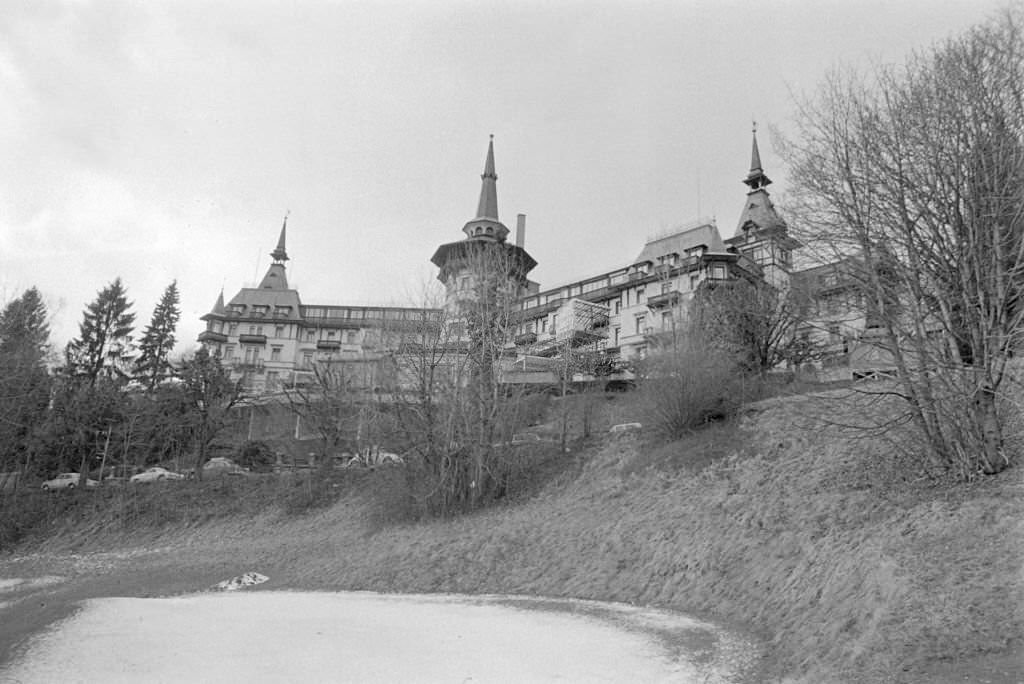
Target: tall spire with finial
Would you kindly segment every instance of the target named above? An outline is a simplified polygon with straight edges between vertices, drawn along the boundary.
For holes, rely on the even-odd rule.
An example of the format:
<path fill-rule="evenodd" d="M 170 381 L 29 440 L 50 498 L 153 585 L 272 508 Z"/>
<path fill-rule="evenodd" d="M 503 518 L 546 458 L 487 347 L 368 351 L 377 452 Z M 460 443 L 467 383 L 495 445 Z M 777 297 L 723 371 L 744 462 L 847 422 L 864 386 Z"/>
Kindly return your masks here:
<path fill-rule="evenodd" d="M 752 130 L 752 144 L 751 167 L 747 177 L 743 182 L 751 188 L 751 192 L 764 188 L 772 182 L 765 174 L 763 170 L 756 136 L 757 130 L 757 124 L 754 120 Z"/>
<path fill-rule="evenodd" d="M 498 217 L 497 192 L 496 187 L 497 175 L 495 169 L 493 136 L 491 134 L 486 158 L 484 171 L 481 176 L 482 184 L 476 217 L 466 224 L 463 229 L 469 239 L 478 239 L 504 241 L 509 233 L 508 229 L 500 221 Z"/>
<path fill-rule="evenodd" d="M 275 263 L 280 263 L 289 260 L 286 250 L 286 236 L 287 218 L 291 211 L 286 211 L 278 242 L 276 248 L 270 254 Z"/>
<path fill-rule="evenodd" d="M 490 137 L 484 172 L 481 176 L 482 185 L 476 218 L 488 218 L 495 221 L 499 220 L 498 212 L 496 186 L 497 175 L 495 171 L 493 133 Z"/>

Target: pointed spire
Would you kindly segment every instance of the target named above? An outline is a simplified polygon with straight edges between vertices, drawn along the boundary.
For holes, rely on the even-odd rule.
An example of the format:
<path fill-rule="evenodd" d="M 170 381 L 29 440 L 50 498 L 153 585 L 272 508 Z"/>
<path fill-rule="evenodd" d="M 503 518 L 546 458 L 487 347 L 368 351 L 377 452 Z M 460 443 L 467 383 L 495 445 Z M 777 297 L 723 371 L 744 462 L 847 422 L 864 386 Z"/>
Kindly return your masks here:
<path fill-rule="evenodd" d="M 509 231 L 500 221 L 498 217 L 497 197 L 496 186 L 497 175 L 495 170 L 493 136 L 491 134 L 483 174 L 481 175 L 482 185 L 476 217 L 467 223 L 463 229 L 469 239 L 495 240 L 502 243 L 508 235 Z"/>
<path fill-rule="evenodd" d="M 290 212 L 286 211 L 278 242 L 276 248 L 270 254 L 275 263 L 283 262 L 289 260 L 285 247 L 286 241 L 286 233 L 287 219 Z"/>
<path fill-rule="evenodd" d="M 484 172 L 481 176 L 482 185 L 476 218 L 489 218 L 495 221 L 499 220 L 498 214 L 496 185 L 497 175 L 495 171 L 493 137 L 492 133 L 489 143 Z"/>
<path fill-rule="evenodd" d="M 751 188 L 751 192 L 765 187 L 773 182 L 765 175 L 763 170 L 758 145 L 756 134 L 757 130 L 757 124 L 754 120 L 752 131 L 752 144 L 751 167 L 747 177 L 743 182 Z"/>
<path fill-rule="evenodd" d="M 222 288 L 218 296 L 214 306 L 211 313 L 215 315 L 219 315 L 221 316 L 226 315 L 226 310 L 224 301 L 224 297 L 223 288 Z"/>

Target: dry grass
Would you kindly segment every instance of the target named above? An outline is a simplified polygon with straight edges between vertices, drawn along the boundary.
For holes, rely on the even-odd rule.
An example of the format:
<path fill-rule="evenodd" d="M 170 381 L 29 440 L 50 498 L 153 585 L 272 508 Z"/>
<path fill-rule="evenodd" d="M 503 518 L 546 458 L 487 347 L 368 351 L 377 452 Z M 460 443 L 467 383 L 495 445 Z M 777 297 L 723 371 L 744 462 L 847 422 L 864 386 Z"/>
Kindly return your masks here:
<path fill-rule="evenodd" d="M 413 522 L 415 514 L 382 519 L 381 497 L 397 497 L 396 510 L 409 505 L 409 484 L 393 472 L 372 486 L 347 489 L 333 506 L 290 517 L 271 512 L 232 516 L 197 527 L 152 533 L 151 541 L 174 547 L 176 563 L 229 562 L 240 570 L 259 570 L 289 587 L 428 592 L 506 593 L 621 601 L 671 608 L 750 627 L 765 637 L 775 679 L 796 682 L 912 682 L 915 672 L 941 658 L 959 658 L 1019 646 L 1024 627 L 1021 551 L 1024 547 L 1024 490 L 1019 467 L 969 486 L 941 485 L 905 472 L 886 441 L 855 439 L 807 419 L 821 406 L 812 398 L 768 401 L 741 419 L 654 449 L 633 436 L 618 437 L 573 458 L 573 467 L 560 470 L 557 483 L 518 503 L 450 520 Z M 111 533 L 105 543 L 115 545 L 120 537 Z"/>

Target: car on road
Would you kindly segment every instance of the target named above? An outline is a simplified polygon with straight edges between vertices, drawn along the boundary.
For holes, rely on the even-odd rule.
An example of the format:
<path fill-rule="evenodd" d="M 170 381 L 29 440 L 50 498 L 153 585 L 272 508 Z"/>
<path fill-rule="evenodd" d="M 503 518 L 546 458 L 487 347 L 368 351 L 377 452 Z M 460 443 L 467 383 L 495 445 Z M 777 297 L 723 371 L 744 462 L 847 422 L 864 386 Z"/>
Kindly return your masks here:
<path fill-rule="evenodd" d="M 53 491 L 65 489 L 74 489 L 79 486 L 81 478 L 80 473 L 63 473 L 52 479 L 42 482 L 41 489 L 45 491 Z M 92 488 L 98 486 L 99 482 L 86 478 L 86 487 Z"/>
<path fill-rule="evenodd" d="M 134 484 L 160 481 L 183 480 L 185 476 L 161 467 L 151 467 L 141 473 L 132 476 L 128 482 Z"/>
<path fill-rule="evenodd" d="M 203 473 L 204 477 L 210 475 L 245 475 L 250 472 L 239 465 L 234 461 L 225 457 L 213 457 L 203 465 Z"/>

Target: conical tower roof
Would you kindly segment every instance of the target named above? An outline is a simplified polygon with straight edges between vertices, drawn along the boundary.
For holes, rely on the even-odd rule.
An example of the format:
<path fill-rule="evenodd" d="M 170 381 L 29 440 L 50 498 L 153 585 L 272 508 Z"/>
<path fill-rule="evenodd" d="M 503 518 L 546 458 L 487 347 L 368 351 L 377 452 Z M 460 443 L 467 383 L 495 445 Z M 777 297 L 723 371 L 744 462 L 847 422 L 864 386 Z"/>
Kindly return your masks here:
<path fill-rule="evenodd" d="M 499 241 L 504 241 L 510 231 L 499 221 L 496 186 L 497 176 L 495 169 L 493 135 L 489 142 L 484 171 L 481 176 L 482 184 L 476 217 L 466 224 L 463 229 L 469 239 L 491 239 Z"/>
<path fill-rule="evenodd" d="M 755 123 L 753 131 L 751 162 L 751 168 L 747 176 L 743 181 L 750 189 L 747 195 L 745 205 L 738 222 L 734 237 L 739 237 L 751 231 L 767 231 L 777 229 L 786 230 L 787 226 L 784 220 L 777 212 L 768 192 L 765 187 L 772 182 L 764 172 L 757 143 Z"/>
<path fill-rule="evenodd" d="M 269 255 L 277 262 L 283 262 L 289 260 L 286 250 L 286 233 L 288 213 L 286 212 L 276 248 Z"/>
<path fill-rule="evenodd" d="M 753 127 L 752 136 L 752 144 L 751 167 L 749 172 L 746 178 L 743 182 L 751 188 L 751 192 L 765 187 L 773 182 L 765 175 L 763 170 L 756 135 L 757 127 L 755 122 Z"/>
<path fill-rule="evenodd" d="M 219 294 L 211 312 L 214 315 L 222 316 L 226 315 L 226 310 L 224 301 L 224 297 L 223 288 L 222 288 Z"/>

